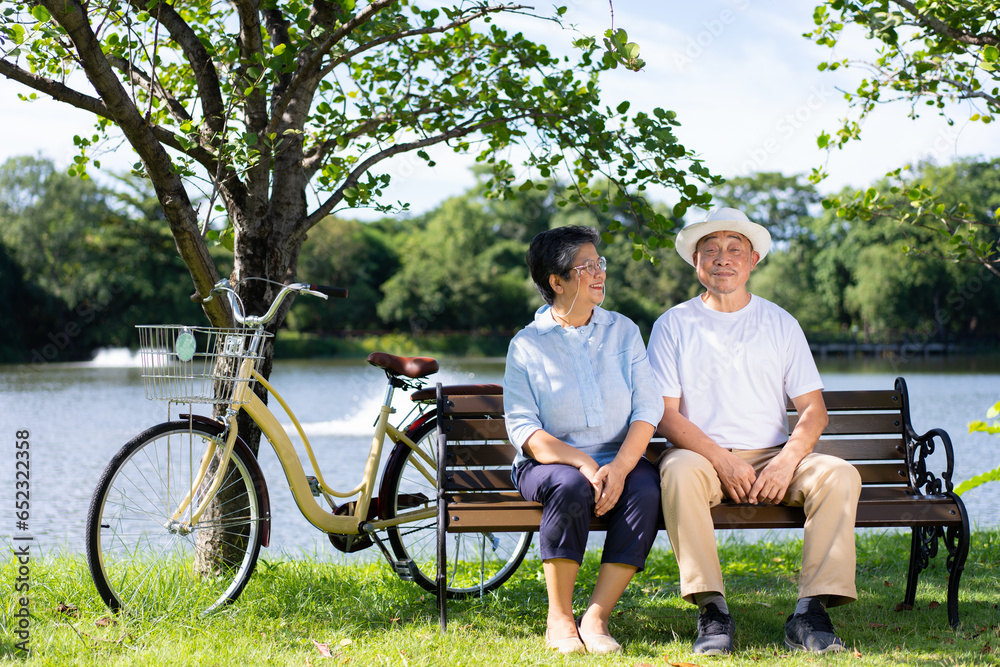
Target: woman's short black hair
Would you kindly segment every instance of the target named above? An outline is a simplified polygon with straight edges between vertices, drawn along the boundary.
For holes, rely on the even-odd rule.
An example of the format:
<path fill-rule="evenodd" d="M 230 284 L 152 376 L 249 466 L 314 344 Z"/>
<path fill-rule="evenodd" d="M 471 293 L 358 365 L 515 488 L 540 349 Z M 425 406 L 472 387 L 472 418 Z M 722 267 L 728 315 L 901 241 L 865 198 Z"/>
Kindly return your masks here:
<path fill-rule="evenodd" d="M 598 232 L 593 228 L 581 226 L 564 226 L 541 232 L 533 238 L 526 255 L 527 264 L 532 278 L 544 301 L 550 306 L 554 302 L 555 294 L 549 282 L 549 277 L 553 274 L 566 278 L 573 267 L 573 261 L 581 246 L 590 243 L 596 247 L 600 238 Z"/>

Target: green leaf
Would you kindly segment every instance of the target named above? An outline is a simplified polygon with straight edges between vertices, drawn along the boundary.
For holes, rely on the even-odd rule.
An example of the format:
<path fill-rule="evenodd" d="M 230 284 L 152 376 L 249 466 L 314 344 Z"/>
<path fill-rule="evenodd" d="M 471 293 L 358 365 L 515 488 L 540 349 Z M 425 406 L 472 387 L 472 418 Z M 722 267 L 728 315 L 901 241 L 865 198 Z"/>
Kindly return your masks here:
<path fill-rule="evenodd" d="M 1000 57 L 1000 51 L 997 47 L 992 45 L 987 45 L 982 51 L 983 57 L 985 61 L 990 62 L 996 62 Z"/>
<path fill-rule="evenodd" d="M 13 40 L 15 44 L 19 45 L 23 44 L 25 35 L 25 30 L 23 26 L 16 23 L 10 26 L 11 39 Z"/>
<path fill-rule="evenodd" d="M 47 21 L 52 17 L 46 8 L 40 5 L 36 5 L 31 9 L 31 13 L 34 18 L 41 23 L 43 23 Z"/>
<path fill-rule="evenodd" d="M 1000 481 L 1000 466 L 990 471 L 983 473 L 961 483 L 955 488 L 955 493 L 961 495 L 970 490 L 989 482 L 993 482 Z"/>

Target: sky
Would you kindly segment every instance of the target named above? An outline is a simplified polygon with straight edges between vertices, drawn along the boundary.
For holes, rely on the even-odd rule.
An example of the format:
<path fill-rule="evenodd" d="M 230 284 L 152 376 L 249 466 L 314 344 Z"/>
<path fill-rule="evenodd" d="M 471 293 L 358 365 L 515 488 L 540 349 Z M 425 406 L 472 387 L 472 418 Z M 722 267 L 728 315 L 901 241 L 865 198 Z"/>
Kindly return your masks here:
<path fill-rule="evenodd" d="M 864 187 L 896 167 L 926 158 L 944 164 L 965 156 L 1000 157 L 1000 131 L 966 120 L 977 110 L 967 104 L 951 110 L 956 125 L 950 126 L 931 109 L 915 122 L 907 117 L 908 107 L 900 103 L 884 106 L 863 126 L 862 141 L 828 155 L 817 148 L 816 137 L 824 130 L 832 134 L 849 109 L 841 91 L 855 89 L 863 74 L 861 70 L 819 72 L 817 66 L 830 52 L 801 36 L 812 29 L 812 3 L 796 0 L 613 0 L 613 8 L 607 0 L 562 0 L 568 8 L 565 20 L 587 34 L 600 36 L 610 27 L 626 29 L 630 40 L 639 43 L 645 66 L 640 73 L 618 68 L 602 80 L 604 99 L 612 107 L 628 99 L 632 112 L 660 107 L 675 111 L 681 124 L 676 133 L 682 144 L 699 155 L 713 172 L 728 178 L 765 170 L 807 175 L 813 167 L 825 166 L 830 177 L 819 187 L 825 194 L 849 186 Z M 15 155 L 40 154 L 65 168 L 74 157 L 73 134 L 92 135 L 92 121 L 86 114 L 48 100 L 27 104 L 17 99 L 21 86 L 0 77 L 0 108 L 8 128 L 18 128 L 0 141 L 0 162 Z M 388 198 L 410 202 L 412 212 L 428 211 L 449 196 L 461 194 L 473 184 L 470 160 L 443 148 L 431 153 L 438 165 L 431 169 L 413 157 L 402 156 L 387 169 L 394 179 Z M 530 38 L 544 41 L 555 52 L 568 51 L 573 35 L 545 23 L 521 17 L 510 24 Z M 875 46 L 858 31 L 848 34 L 837 47 L 837 56 L 872 56 Z M 101 158 L 105 170 L 127 170 L 136 159 L 127 146 Z M 540 12 L 550 5 L 534 3 Z M 669 192 L 658 198 L 669 203 Z"/>

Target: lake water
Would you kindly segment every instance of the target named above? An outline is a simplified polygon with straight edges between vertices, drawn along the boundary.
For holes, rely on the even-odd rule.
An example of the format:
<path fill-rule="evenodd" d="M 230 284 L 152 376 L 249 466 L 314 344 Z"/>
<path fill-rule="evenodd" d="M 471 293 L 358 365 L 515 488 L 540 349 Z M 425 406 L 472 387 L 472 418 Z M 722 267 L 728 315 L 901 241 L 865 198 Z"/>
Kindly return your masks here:
<path fill-rule="evenodd" d="M 19 430 L 30 431 L 31 515 L 29 531 L 41 551 L 83 553 L 86 511 L 101 472 L 115 451 L 145 428 L 168 418 L 167 403 L 145 400 L 139 368 L 126 351 L 103 352 L 93 363 L 0 367 L 0 433 L 5 443 L 0 449 L 0 543 L 15 533 L 13 480 L 15 476 L 14 437 Z M 968 421 L 985 419 L 987 409 L 1000 399 L 1000 364 L 995 360 L 913 358 L 903 361 L 859 359 L 822 362 L 821 369 L 827 389 L 888 389 L 899 374 L 908 382 L 913 425 L 918 432 L 941 426 L 951 435 L 956 451 L 955 483 L 1000 465 L 1000 437 L 967 431 Z M 361 475 L 367 454 L 373 420 L 384 391 L 384 375 L 361 360 L 342 361 L 314 360 L 299 362 L 277 362 L 271 380 L 302 421 L 328 483 L 339 489 L 354 488 Z M 271 497 L 273 521 L 271 551 L 291 556 L 307 555 L 327 559 L 355 559 L 362 555 L 344 556 L 298 514 L 274 453 L 265 442 L 260 459 Z M 431 379 L 446 383 L 501 382 L 503 360 L 442 360 L 442 370 Z M 1000 483 L 991 483 L 964 495 L 974 525 L 983 527 L 1000 525 Z M 407 413 L 409 400 L 399 394 L 396 403 L 400 420 Z M 379 556 L 373 548 L 363 555 Z M 940 473 L 940 463 L 931 468 Z"/>

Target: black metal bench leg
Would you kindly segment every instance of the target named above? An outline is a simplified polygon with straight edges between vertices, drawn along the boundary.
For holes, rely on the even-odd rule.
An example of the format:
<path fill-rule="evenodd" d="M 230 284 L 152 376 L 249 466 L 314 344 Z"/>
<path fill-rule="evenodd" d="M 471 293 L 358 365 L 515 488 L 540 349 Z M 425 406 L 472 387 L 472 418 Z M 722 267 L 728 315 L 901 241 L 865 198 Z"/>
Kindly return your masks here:
<path fill-rule="evenodd" d="M 970 545 L 970 537 L 967 531 L 962 531 L 958 537 L 954 552 L 950 554 L 950 568 L 948 592 L 948 617 L 950 626 L 954 629 L 958 629 L 960 622 L 958 608 L 958 596 L 961 576 L 963 572 Z M 950 545 L 948 552 L 952 552 Z"/>
<path fill-rule="evenodd" d="M 948 599 L 948 617 L 950 626 L 954 629 L 958 629 L 960 625 L 958 606 L 958 596 L 961 577 L 970 547 L 971 537 L 967 515 L 963 502 L 956 496 L 952 496 L 957 500 L 963 519 L 961 527 L 952 527 L 945 530 L 943 536 L 944 543 L 948 551 L 947 568 L 949 572 Z"/>
<path fill-rule="evenodd" d="M 914 607 L 917 584 L 920 572 L 926 567 L 927 561 L 926 552 L 921 534 L 921 529 L 916 527 L 911 529 L 911 548 L 905 592 L 902 604 L 909 608 Z"/>

